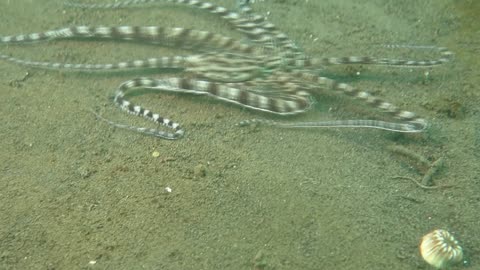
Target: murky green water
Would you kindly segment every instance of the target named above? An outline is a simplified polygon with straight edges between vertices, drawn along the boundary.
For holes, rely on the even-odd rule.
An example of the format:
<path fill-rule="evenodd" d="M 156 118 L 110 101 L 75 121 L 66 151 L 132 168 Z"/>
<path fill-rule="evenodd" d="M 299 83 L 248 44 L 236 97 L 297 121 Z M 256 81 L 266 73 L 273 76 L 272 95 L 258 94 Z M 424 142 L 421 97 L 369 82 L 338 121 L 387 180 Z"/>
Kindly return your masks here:
<path fill-rule="evenodd" d="M 457 54 L 454 61 L 431 70 L 381 67 L 329 67 L 320 73 L 367 90 L 403 108 L 417 112 L 431 122 L 431 127 L 422 135 L 401 135 L 375 130 L 351 129 L 286 130 L 260 126 L 241 128 L 234 126 L 241 120 L 259 117 L 257 113 L 202 97 L 164 94 L 148 94 L 131 97 L 138 103 L 167 115 L 182 123 L 188 133 L 179 141 L 166 141 L 111 127 L 95 118 L 89 110 L 94 109 L 110 119 L 124 123 L 144 125 L 145 121 L 124 114 L 114 107 L 110 99 L 116 86 L 124 81 L 144 74 L 97 74 L 45 71 L 0 61 L 0 149 L 0 269 L 196 269 L 429 269 L 417 250 L 421 236 L 436 228 L 448 229 L 458 239 L 465 252 L 465 264 L 452 269 L 477 269 L 480 241 L 478 211 L 480 204 L 479 165 L 480 126 L 478 69 L 480 44 L 477 19 L 480 9 L 477 1 L 432 0 L 422 1 L 367 0 L 363 1 L 294 1 L 256 0 L 252 7 L 297 42 L 308 55 L 325 56 L 369 55 L 379 57 L 430 57 L 417 52 L 398 50 L 381 50 L 374 44 L 413 44 L 446 46 Z M 4 0 L 1 4 L 0 35 L 35 32 L 73 25 L 153 25 L 201 29 L 239 37 L 224 21 L 203 11 L 169 4 L 159 4 L 155 7 L 105 11 L 65 9 L 60 1 Z M 175 55 L 183 51 L 135 44 L 104 42 L 65 41 L 1 47 L 1 52 L 25 59 L 83 63 L 112 62 L 164 55 Z M 371 112 L 363 104 L 325 92 L 313 110 L 290 120 L 304 121 L 361 118 Z M 435 185 L 454 185 L 450 188 L 424 190 L 410 181 L 392 177 L 407 176 L 420 180 L 424 171 L 416 169 L 416 162 L 388 150 L 394 144 L 434 161 L 442 157 L 446 164 L 432 177 Z M 211 1 L 234 8 L 234 1 Z"/>

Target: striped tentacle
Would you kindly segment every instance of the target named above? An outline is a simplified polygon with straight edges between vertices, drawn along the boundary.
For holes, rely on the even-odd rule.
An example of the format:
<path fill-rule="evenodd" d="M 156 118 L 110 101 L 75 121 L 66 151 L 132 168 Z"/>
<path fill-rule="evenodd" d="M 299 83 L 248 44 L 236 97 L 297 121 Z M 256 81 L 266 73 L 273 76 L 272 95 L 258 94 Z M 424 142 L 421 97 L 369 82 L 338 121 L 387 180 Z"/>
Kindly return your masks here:
<path fill-rule="evenodd" d="M 301 113 L 308 109 L 310 105 L 309 94 L 303 91 L 290 91 L 278 96 L 271 96 L 263 94 L 261 90 L 253 89 L 252 86 L 240 83 L 217 83 L 204 80 L 200 80 L 180 77 L 172 77 L 160 79 L 146 78 L 144 77 L 128 81 L 119 88 L 115 95 L 115 102 L 123 108 L 130 106 L 128 104 L 122 105 L 124 95 L 126 90 L 137 88 L 144 88 L 168 92 L 202 95 L 206 95 L 226 102 L 238 105 L 255 110 L 282 115 L 291 115 Z"/>
<path fill-rule="evenodd" d="M 105 39 L 122 40 L 142 42 L 157 44 L 164 46 L 169 46 L 189 48 L 210 48 L 223 49 L 243 53 L 254 53 L 255 48 L 232 38 L 206 31 L 200 31 L 183 28 L 168 28 L 153 26 L 119 26 L 115 27 L 95 26 L 75 26 L 71 27 L 48 31 L 40 33 L 35 33 L 24 35 L 8 36 L 0 37 L 0 43 L 22 43 L 62 39 L 73 39 L 77 38 L 84 39 Z"/>
<path fill-rule="evenodd" d="M 214 52 L 192 56 L 188 58 L 188 67 L 185 71 L 195 74 L 195 76 L 218 82 L 244 82 L 262 76 L 266 67 L 263 67 L 264 63 L 263 59 L 252 55 L 227 53 L 212 53 Z"/>
<path fill-rule="evenodd" d="M 137 5 L 148 4 L 162 2 L 166 2 L 186 5 L 198 8 L 209 12 L 218 15 L 233 25 L 236 29 L 245 34 L 249 37 L 249 40 L 262 45 L 268 45 L 286 50 L 294 53 L 298 53 L 298 47 L 294 42 L 289 39 L 287 35 L 279 31 L 272 23 L 266 22 L 264 17 L 254 14 L 251 8 L 245 4 L 240 7 L 240 13 L 235 12 L 208 2 L 206 2 L 195 0 L 127 0 L 114 3 L 104 4 L 86 4 L 71 2 L 66 3 L 67 6 L 78 8 L 99 9 L 109 9 L 124 8 Z"/>
<path fill-rule="evenodd" d="M 58 37 L 58 33 L 56 29 L 55 31 L 49 31 L 41 33 L 22 34 L 13 36 L 0 36 L 0 44 L 21 43 L 26 43 L 42 41 L 59 38 Z"/>
<path fill-rule="evenodd" d="M 145 78 L 139 78 L 131 80 L 122 83 L 117 90 L 114 99 L 115 104 L 119 106 L 122 110 L 135 115 L 142 116 L 166 127 L 173 130 L 174 132 L 161 131 L 161 130 L 139 127 L 116 123 L 114 122 L 100 117 L 101 119 L 114 126 L 120 128 L 132 130 L 144 134 L 166 139 L 172 140 L 180 138 L 184 135 L 184 131 L 179 124 L 157 114 L 140 106 L 134 104 L 124 98 L 126 92 L 133 89 L 142 88 L 153 88 L 157 86 L 157 82 L 155 79 Z"/>
<path fill-rule="evenodd" d="M 375 120 L 339 120 L 325 121 L 303 122 L 280 122 L 271 120 L 259 119 L 251 119 L 242 121 L 237 124 L 239 126 L 246 126 L 250 125 L 259 124 L 273 126 L 283 128 L 371 128 L 404 133 L 416 133 L 424 131 L 421 129 L 411 128 L 414 126 L 406 126 L 405 124 Z"/>
<path fill-rule="evenodd" d="M 277 53 L 282 54 L 286 56 L 296 55 L 300 55 L 302 54 L 295 43 L 285 34 L 277 30 L 275 26 L 271 23 L 263 21 L 265 19 L 262 17 L 255 17 L 259 19 L 247 20 L 243 21 L 239 20 L 236 24 L 236 26 L 240 32 L 244 33 L 248 37 L 249 41 L 253 42 L 261 46 L 266 52 Z"/>
<path fill-rule="evenodd" d="M 169 56 L 154 58 L 142 59 L 124 62 L 104 64 L 88 64 L 70 63 L 46 62 L 26 60 L 13 57 L 6 55 L 0 54 L 0 59 L 24 66 L 36 68 L 57 70 L 76 71 L 96 72 L 97 71 L 119 71 L 137 69 L 181 69 L 185 68 L 185 63 L 189 57 L 177 56 Z"/>
<path fill-rule="evenodd" d="M 310 93 L 319 87 L 330 89 L 363 101 L 382 110 L 400 122 L 390 122 L 371 120 L 345 120 L 325 122 L 285 123 L 267 122 L 282 127 L 369 127 L 402 132 L 421 132 L 426 126 L 426 121 L 411 112 L 400 110 L 395 106 L 349 85 L 301 71 L 301 69 L 334 64 L 362 64 L 415 67 L 426 67 L 438 65 L 449 61 L 453 54 L 445 48 L 427 46 L 387 45 L 386 48 L 429 49 L 437 50 L 440 54 L 440 59 L 418 61 L 368 57 L 312 58 L 305 56 L 289 38 L 261 16 L 254 14 L 248 5 L 248 1 L 243 1 L 239 13 L 230 11 L 225 8 L 209 3 L 196 0 L 126 0 L 111 4 L 97 4 L 89 5 L 71 3 L 68 5 L 83 8 L 118 8 L 136 5 L 163 2 L 188 5 L 216 14 L 233 25 L 236 29 L 246 35 L 255 46 L 242 43 L 232 38 L 208 32 L 181 28 L 165 28 L 153 26 L 137 27 L 128 26 L 112 27 L 100 27 L 79 26 L 32 34 L 0 37 L 0 43 L 24 43 L 48 40 L 78 38 L 88 38 L 138 41 L 197 50 L 216 49 L 217 52 L 183 57 L 157 58 L 112 64 L 75 64 L 27 61 L 0 54 L 0 59 L 28 66 L 56 69 L 86 70 L 91 71 L 136 68 L 181 68 L 194 75 L 193 78 L 165 78 L 161 79 L 139 78 L 122 83 L 117 90 L 114 100 L 116 105 L 130 113 L 150 119 L 173 130 L 168 132 L 114 123 L 115 122 L 101 118 L 112 125 L 167 139 L 176 139 L 182 137 L 184 133 L 179 124 L 134 104 L 125 99 L 126 92 L 141 88 L 170 92 L 204 95 L 255 110 L 282 115 L 290 115 L 305 112 L 312 104 Z M 276 72 L 283 69 L 290 73 Z"/>
<path fill-rule="evenodd" d="M 194 0 L 168 0 L 183 4 L 187 4 L 202 9 L 206 10 L 211 13 L 220 15 L 224 19 L 228 21 L 239 31 L 246 35 L 250 41 L 262 45 L 263 48 L 270 47 L 274 48 L 278 51 L 290 52 L 296 54 L 299 52 L 298 47 L 286 34 L 278 30 L 275 25 L 265 20 L 265 17 L 254 13 L 252 9 L 244 2 L 240 7 L 240 13 L 230 11 L 224 8 L 210 3 Z"/>
<path fill-rule="evenodd" d="M 392 44 L 394 45 L 383 45 L 383 47 L 393 49 L 403 49 L 426 50 L 431 50 L 436 52 L 441 56 L 437 59 L 417 60 L 409 60 L 395 59 L 381 58 L 377 60 L 377 65 L 382 65 L 404 67 L 428 67 L 440 65 L 451 61 L 454 56 L 454 53 L 444 47 L 430 46 L 408 45 L 398 45 Z"/>
<path fill-rule="evenodd" d="M 405 45 L 386 45 L 383 47 L 395 49 L 403 48 L 410 49 L 426 49 L 436 51 L 440 55 L 438 59 L 424 60 L 398 59 L 382 58 L 378 58 L 365 56 L 361 57 L 357 56 L 341 57 L 319 58 L 314 58 L 306 59 L 302 62 L 298 61 L 289 63 L 292 65 L 299 66 L 322 66 L 327 65 L 350 64 L 379 65 L 383 66 L 404 67 L 430 67 L 440 65 L 449 62 L 452 58 L 454 54 L 445 47 L 427 46 Z"/>
<path fill-rule="evenodd" d="M 396 106 L 377 97 L 372 96 L 370 93 L 363 91 L 345 83 L 340 83 L 328 78 L 304 72 L 295 71 L 291 74 L 294 78 L 308 81 L 315 84 L 320 87 L 333 90 L 354 98 L 365 102 L 371 106 L 379 109 L 388 114 L 395 119 L 397 119 L 402 123 L 392 123 L 396 128 L 389 127 L 384 129 L 392 130 L 400 132 L 421 132 L 426 128 L 427 124 L 426 120 L 417 116 L 415 113 L 407 111 L 401 110 Z"/>
<path fill-rule="evenodd" d="M 149 4 L 161 2 L 173 2 L 182 1 L 180 0 L 124 0 L 122 1 L 118 1 L 114 3 L 97 4 L 83 3 L 76 2 L 72 1 L 68 1 L 64 3 L 65 6 L 73 8 L 90 9 L 115 9 L 126 8 L 134 6 L 144 5 Z"/>
<path fill-rule="evenodd" d="M 130 80 L 123 83 L 117 89 L 114 99 L 115 104 L 123 110 L 135 115 L 141 116 L 174 130 L 174 133 L 158 130 L 121 124 L 99 117 L 115 127 L 132 130 L 145 134 L 166 139 L 177 139 L 183 136 L 184 131 L 179 124 L 171 120 L 135 104 L 125 99 L 125 92 L 140 88 L 150 89 L 169 92 L 182 93 L 211 96 L 217 99 L 255 110 L 282 115 L 289 115 L 301 113 L 310 107 L 309 93 L 299 92 L 286 93 L 282 96 L 278 98 L 267 97 L 255 91 L 251 91 L 244 89 L 245 85 L 239 83 L 229 84 L 220 84 L 212 82 L 192 79 L 178 78 L 174 77 L 170 78 L 160 79 L 142 77 L 136 79 Z"/>
<path fill-rule="evenodd" d="M 213 47 L 217 49 L 233 52 L 229 57 L 221 57 L 218 52 L 215 57 L 208 57 L 217 62 L 227 58 L 233 70 L 224 64 L 216 69 L 224 68 L 222 73 L 230 73 L 230 79 L 215 78 L 212 71 L 203 75 L 221 81 L 238 81 L 250 79 L 255 73 L 247 72 L 253 69 L 259 69 L 253 65 L 259 64 L 259 60 L 252 64 L 252 59 L 261 53 L 258 49 L 234 39 L 210 32 L 179 28 L 165 28 L 152 26 L 140 27 L 123 26 L 119 27 L 100 27 L 76 26 L 61 29 L 26 35 L 8 36 L 0 38 L 0 43 L 16 43 L 58 39 L 89 38 L 118 39 L 136 41 L 144 41 L 179 47 L 199 47 L 206 48 Z M 198 73 L 196 66 L 200 61 L 204 66 L 210 52 L 203 56 L 197 55 L 186 57 L 181 56 L 152 58 L 111 64 L 87 64 L 40 62 L 20 59 L 0 54 L 0 58 L 8 61 L 27 66 L 52 69 L 97 71 L 108 70 L 121 70 L 137 68 L 184 68 L 186 63 L 191 65 L 190 71 Z M 232 62 L 241 56 L 242 61 Z M 240 67 L 242 64 L 245 68 Z"/>
<path fill-rule="evenodd" d="M 277 28 L 274 24 L 267 21 L 265 17 L 254 13 L 252 9 L 248 4 L 248 0 L 240 3 L 240 12 L 243 16 L 233 20 L 231 22 L 236 28 L 239 31 L 246 35 L 250 41 L 260 45 L 264 48 L 268 48 L 274 52 L 280 52 L 286 55 L 297 55 L 301 53 L 298 46 L 284 33 L 277 29 Z"/>
<path fill-rule="evenodd" d="M 263 69 L 261 59 L 251 56 L 239 54 L 223 53 L 207 53 L 187 56 L 167 56 L 155 58 L 141 59 L 123 62 L 104 64 L 89 64 L 71 63 L 49 62 L 35 61 L 20 59 L 6 55 L 0 54 L 0 59 L 24 66 L 36 68 L 57 70 L 76 71 L 94 72 L 101 71 L 120 71 L 136 69 L 180 69 L 192 74 L 197 77 L 200 77 L 219 82 L 240 82 L 250 80 L 256 77 L 262 76 Z"/>

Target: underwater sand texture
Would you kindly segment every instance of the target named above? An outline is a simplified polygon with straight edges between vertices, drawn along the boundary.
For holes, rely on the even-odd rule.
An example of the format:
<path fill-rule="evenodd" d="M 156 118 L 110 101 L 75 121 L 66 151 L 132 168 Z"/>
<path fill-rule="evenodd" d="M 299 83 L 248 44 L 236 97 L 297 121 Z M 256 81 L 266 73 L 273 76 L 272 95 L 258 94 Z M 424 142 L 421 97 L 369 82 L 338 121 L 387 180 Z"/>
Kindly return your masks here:
<path fill-rule="evenodd" d="M 7 269 L 293 269 L 428 269 L 418 251 L 419 238 L 433 229 L 442 228 L 450 231 L 464 248 L 466 264 L 478 268 L 480 237 L 478 214 L 480 203 L 479 150 L 480 145 L 479 78 L 478 68 L 480 47 L 478 27 L 474 27 L 480 6 L 476 1 L 430 0 L 422 1 L 400 1 L 378 0 L 353 1 L 257 0 L 252 7 L 297 42 L 308 55 L 327 56 L 365 55 L 391 57 L 431 57 L 422 52 L 380 49 L 374 44 L 413 44 L 446 46 L 456 54 L 454 62 L 431 69 L 409 69 L 363 66 L 328 66 L 321 74 L 363 88 L 407 110 L 414 111 L 430 121 L 431 127 L 422 135 L 402 135 L 377 130 L 343 129 L 288 130 L 262 126 L 241 128 L 234 125 L 243 119 L 270 117 L 204 97 L 150 93 L 131 97 L 137 103 L 162 113 L 181 123 L 187 131 L 185 137 L 176 141 L 163 140 L 112 127 L 96 119 L 90 110 L 97 110 L 109 119 L 123 123 L 154 126 L 143 119 L 127 115 L 114 106 L 110 99 L 120 82 L 145 74 L 137 73 L 95 74 L 38 70 L 0 61 L 0 165 L 0 269 Z M 1 18 L 0 35 L 36 32 L 72 25 L 153 25 L 194 28 L 240 37 L 222 20 L 201 10 L 168 4 L 158 4 L 156 8 L 139 8 L 110 11 L 65 9 L 60 1 L 17 0 L 0 2 Z M 17 46 L 0 46 L 2 52 L 21 58 L 49 61 L 88 62 L 109 62 L 186 52 L 154 46 L 108 42 L 63 41 Z M 287 120 L 304 121 L 360 118 L 369 116 L 371 110 L 362 104 L 340 96 L 326 94 L 317 98 L 316 107 L 307 113 Z M 434 185 L 455 185 L 451 188 L 424 190 L 407 180 L 391 178 L 395 176 L 421 177 L 410 161 L 388 150 L 391 145 L 399 145 L 433 160 L 443 158 L 446 164 L 433 178 Z M 232 8 L 233 1 L 211 1 Z"/>

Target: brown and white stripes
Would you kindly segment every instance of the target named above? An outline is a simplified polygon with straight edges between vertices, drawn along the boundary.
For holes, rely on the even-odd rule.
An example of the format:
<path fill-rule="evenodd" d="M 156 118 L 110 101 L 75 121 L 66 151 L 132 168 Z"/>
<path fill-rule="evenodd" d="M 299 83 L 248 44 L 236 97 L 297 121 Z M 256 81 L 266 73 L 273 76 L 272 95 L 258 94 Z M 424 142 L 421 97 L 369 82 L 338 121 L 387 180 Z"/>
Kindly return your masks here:
<path fill-rule="evenodd" d="M 9 36 L 0 36 L 0 44 L 11 44 L 70 39 L 115 40 L 131 42 L 140 42 L 185 49 L 195 52 L 191 55 L 175 56 L 160 56 L 114 63 L 97 63 L 87 64 L 73 63 L 43 62 L 21 59 L 0 53 L 0 59 L 31 67 L 54 69 L 92 71 L 109 71 L 135 69 L 175 69 L 181 72 L 178 76 L 155 78 L 142 77 L 126 81 L 117 88 L 114 99 L 115 104 L 129 113 L 144 117 L 173 130 L 169 132 L 115 123 L 99 116 L 103 120 L 115 126 L 166 139 L 178 139 L 184 135 L 184 131 L 178 123 L 133 103 L 125 98 L 127 92 L 141 88 L 145 88 L 159 91 L 203 95 L 251 109 L 281 115 L 288 115 L 302 113 L 311 108 L 313 96 L 320 94 L 318 89 L 329 89 L 362 101 L 388 114 L 394 121 L 390 122 L 373 120 L 344 120 L 327 122 L 283 123 L 261 120 L 245 121 L 241 124 L 262 123 L 283 127 L 365 127 L 376 128 L 398 132 L 422 132 L 426 126 L 425 120 L 408 111 L 401 110 L 392 104 L 347 84 L 317 75 L 317 69 L 328 65 L 351 64 L 380 65 L 403 67 L 427 67 L 439 65 L 449 61 L 453 54 L 445 48 L 430 46 L 388 45 L 387 48 L 398 49 L 422 49 L 433 50 L 439 53 L 440 57 L 434 60 L 410 60 L 367 57 L 335 57 L 325 58 L 308 56 L 299 50 L 295 43 L 273 25 L 262 17 L 253 13 L 249 6 L 243 5 L 239 12 L 230 11 L 225 8 L 209 3 L 196 0 L 129 0 L 108 4 L 91 4 L 67 3 L 67 6 L 81 8 L 114 9 L 146 4 L 169 3 L 191 6 L 218 15 L 247 37 L 248 43 L 233 38 L 211 32 L 192 29 L 151 26 L 72 26 L 44 32 Z"/>
<path fill-rule="evenodd" d="M 118 127 L 132 129 L 139 132 L 167 139 L 176 139 L 183 136 L 184 132 L 180 125 L 153 112 L 140 106 L 134 104 L 124 98 L 127 92 L 140 88 L 170 92 L 181 93 L 188 93 L 198 95 L 205 95 L 230 103 L 239 105 L 250 109 L 283 115 L 291 115 L 301 113 L 308 109 L 311 104 L 308 93 L 301 90 L 285 93 L 280 97 L 276 98 L 259 94 L 249 90 L 247 85 L 239 83 L 232 83 L 224 84 L 207 81 L 177 77 L 172 77 L 161 79 L 143 77 L 123 82 L 116 91 L 114 99 L 115 104 L 125 111 L 132 114 L 141 116 L 174 130 L 174 133 L 151 129 L 131 127 L 108 122 Z"/>

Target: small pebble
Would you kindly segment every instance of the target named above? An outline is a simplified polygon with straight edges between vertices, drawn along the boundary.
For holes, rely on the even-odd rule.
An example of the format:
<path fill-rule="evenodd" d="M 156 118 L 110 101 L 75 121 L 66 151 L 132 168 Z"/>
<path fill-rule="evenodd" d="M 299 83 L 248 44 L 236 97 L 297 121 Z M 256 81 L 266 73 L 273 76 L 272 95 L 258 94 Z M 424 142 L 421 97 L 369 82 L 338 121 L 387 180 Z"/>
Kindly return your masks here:
<path fill-rule="evenodd" d="M 206 167 L 204 165 L 200 164 L 199 164 L 194 167 L 194 176 L 197 177 L 205 177 L 206 175 Z"/>

